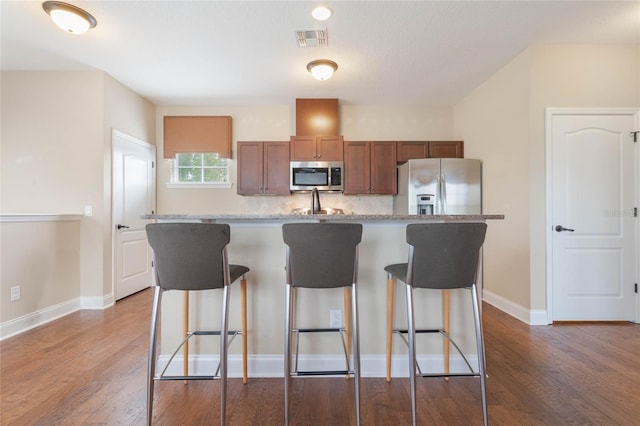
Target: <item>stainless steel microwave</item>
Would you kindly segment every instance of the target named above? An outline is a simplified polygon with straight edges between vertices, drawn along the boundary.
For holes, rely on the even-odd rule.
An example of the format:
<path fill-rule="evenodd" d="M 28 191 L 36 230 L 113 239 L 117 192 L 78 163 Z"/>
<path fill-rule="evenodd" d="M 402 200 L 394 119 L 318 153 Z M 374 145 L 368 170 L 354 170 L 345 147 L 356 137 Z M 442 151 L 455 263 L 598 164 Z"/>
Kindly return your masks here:
<path fill-rule="evenodd" d="M 310 191 L 316 188 L 321 191 L 332 191 L 341 192 L 343 189 L 343 162 L 339 161 L 335 162 L 290 162 L 290 191 Z"/>

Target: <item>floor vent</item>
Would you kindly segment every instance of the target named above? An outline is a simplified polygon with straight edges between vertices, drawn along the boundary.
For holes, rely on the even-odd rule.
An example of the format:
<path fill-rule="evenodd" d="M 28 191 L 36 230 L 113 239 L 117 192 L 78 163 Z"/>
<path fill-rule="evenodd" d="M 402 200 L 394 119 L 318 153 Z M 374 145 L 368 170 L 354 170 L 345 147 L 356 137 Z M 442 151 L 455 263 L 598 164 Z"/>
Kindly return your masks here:
<path fill-rule="evenodd" d="M 294 31 L 294 33 L 298 47 L 328 47 L 328 36 L 327 29 L 313 29 L 311 30 L 298 30 Z"/>

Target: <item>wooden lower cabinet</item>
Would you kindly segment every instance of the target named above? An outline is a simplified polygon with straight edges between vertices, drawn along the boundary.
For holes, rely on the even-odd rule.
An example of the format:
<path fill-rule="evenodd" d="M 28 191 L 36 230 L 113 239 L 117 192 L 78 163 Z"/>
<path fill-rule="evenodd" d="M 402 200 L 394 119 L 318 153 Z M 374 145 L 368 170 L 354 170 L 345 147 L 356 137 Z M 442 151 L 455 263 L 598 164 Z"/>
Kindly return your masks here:
<path fill-rule="evenodd" d="M 344 141 L 344 195 L 371 194 L 397 194 L 396 151 L 396 142 L 372 141 Z"/>
<path fill-rule="evenodd" d="M 242 195 L 289 195 L 289 142 L 239 142 L 237 144 L 238 161 L 237 174 L 237 194 Z"/>

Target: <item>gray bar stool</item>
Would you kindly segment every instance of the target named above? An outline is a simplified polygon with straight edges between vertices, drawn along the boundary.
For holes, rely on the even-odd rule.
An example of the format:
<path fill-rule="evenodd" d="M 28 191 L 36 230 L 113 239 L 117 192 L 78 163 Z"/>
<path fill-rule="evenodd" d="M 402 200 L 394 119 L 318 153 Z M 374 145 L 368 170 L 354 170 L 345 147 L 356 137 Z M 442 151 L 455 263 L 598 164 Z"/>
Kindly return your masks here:
<path fill-rule="evenodd" d="M 342 375 L 353 376 L 356 416 L 356 423 L 360 425 L 360 364 L 357 290 L 358 248 L 362 235 L 362 225 L 349 223 L 296 223 L 283 225 L 283 238 L 286 245 L 286 302 L 284 363 L 285 381 L 285 425 L 289 420 L 289 399 L 291 378 L 296 376 L 329 375 Z M 341 287 L 350 288 L 351 337 L 346 336 L 352 347 L 353 359 L 351 368 L 349 361 L 349 343 L 344 343 L 344 328 L 316 328 L 294 329 L 295 318 L 294 311 L 296 288 L 323 289 Z M 291 363 L 291 336 L 295 333 L 297 343 L 300 333 L 339 332 L 343 338 L 346 362 L 346 369 L 337 371 L 298 371 L 297 360 L 298 352 L 296 348 L 296 365 L 292 372 Z"/>
<path fill-rule="evenodd" d="M 389 265 L 385 267 L 389 280 L 397 279 L 406 283 L 407 313 L 408 330 L 393 329 L 392 323 L 388 329 L 403 336 L 407 334 L 408 340 L 404 339 L 409 348 L 409 367 L 413 425 L 416 425 L 416 377 L 437 377 L 468 376 L 480 378 L 482 404 L 484 425 L 488 425 L 488 419 L 486 395 L 484 345 L 481 316 L 481 308 L 477 290 L 476 282 L 480 249 L 484 242 L 487 225 L 483 223 L 428 223 L 407 225 L 406 238 L 409 248 L 408 263 Z M 413 296 L 415 288 L 446 290 L 453 289 L 470 289 L 473 308 L 479 369 L 476 373 L 460 349 L 443 329 L 416 329 Z M 417 363 L 415 340 L 416 333 L 431 333 L 442 333 L 462 356 L 471 373 L 422 373 Z M 391 359 L 387 359 L 388 366 Z"/>
<path fill-rule="evenodd" d="M 228 264 L 226 247 L 230 241 L 230 229 L 228 224 L 198 223 L 160 223 L 147 225 L 146 230 L 149 243 L 153 250 L 156 279 L 150 333 L 147 387 L 147 416 L 149 426 L 152 420 L 154 386 L 155 380 L 207 380 L 220 379 L 220 417 L 221 425 L 225 425 L 225 415 L 227 384 L 227 351 L 229 342 L 237 335 L 241 333 L 243 340 L 243 374 L 246 374 L 246 303 L 246 281 L 244 276 L 250 269 L 245 266 Z M 164 291 L 171 290 L 196 291 L 222 288 L 222 315 L 220 331 L 190 331 L 172 355 L 163 371 L 158 375 L 156 369 L 158 337 L 162 297 Z M 177 353 L 192 336 L 220 335 L 220 354 L 218 370 L 213 375 L 194 375 L 172 376 L 164 374 Z M 242 331 L 228 331 L 229 301 L 229 286 L 241 277 L 242 299 Z"/>

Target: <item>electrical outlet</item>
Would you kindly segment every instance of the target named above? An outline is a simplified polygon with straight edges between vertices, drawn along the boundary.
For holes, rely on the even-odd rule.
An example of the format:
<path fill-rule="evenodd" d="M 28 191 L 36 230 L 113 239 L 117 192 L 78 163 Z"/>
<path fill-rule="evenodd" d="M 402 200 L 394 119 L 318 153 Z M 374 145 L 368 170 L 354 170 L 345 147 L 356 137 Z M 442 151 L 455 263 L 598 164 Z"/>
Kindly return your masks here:
<path fill-rule="evenodd" d="M 15 286 L 10 288 L 10 301 L 13 302 L 17 301 L 21 299 L 21 287 L 19 286 Z"/>
<path fill-rule="evenodd" d="M 84 208 L 84 216 L 91 217 L 93 213 L 92 205 L 85 205 Z"/>
<path fill-rule="evenodd" d="M 342 327 L 342 310 L 330 310 L 330 328 L 338 328 Z"/>

